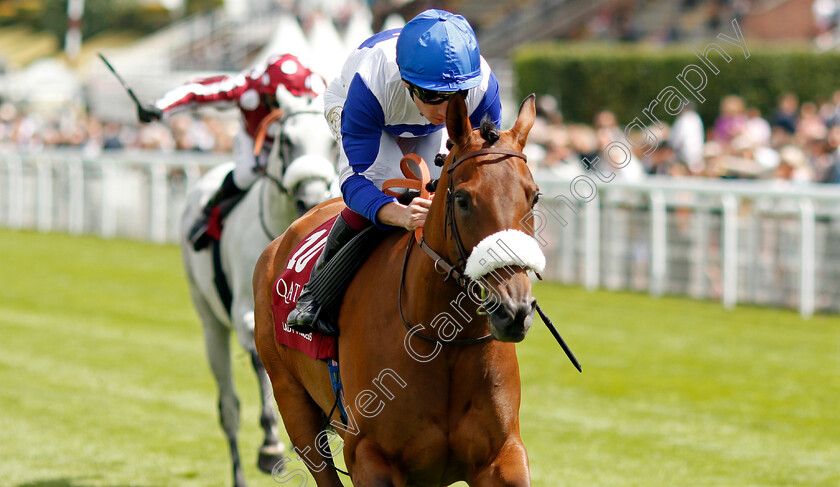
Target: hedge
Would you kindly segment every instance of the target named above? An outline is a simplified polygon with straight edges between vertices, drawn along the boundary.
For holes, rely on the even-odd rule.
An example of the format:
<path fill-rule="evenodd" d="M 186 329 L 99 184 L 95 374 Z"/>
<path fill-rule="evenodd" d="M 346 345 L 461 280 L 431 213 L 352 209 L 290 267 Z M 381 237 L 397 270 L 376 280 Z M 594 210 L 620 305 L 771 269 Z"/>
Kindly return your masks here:
<path fill-rule="evenodd" d="M 720 72 L 716 75 L 690 50 L 690 46 L 655 49 L 650 47 L 559 43 L 532 44 L 521 47 L 512 55 L 520 99 L 529 93 L 550 94 L 557 98 L 565 118 L 571 121 L 591 123 L 596 113 L 603 108 L 613 110 L 621 123 L 628 123 L 636 117 L 646 120 L 642 113 L 664 88 L 672 86 L 693 102 L 706 124 L 713 122 L 719 113 L 720 100 L 727 94 L 741 95 L 749 106 L 756 106 L 766 118 L 776 109 L 779 94 L 792 91 L 803 101 L 829 101 L 833 93 L 840 88 L 840 52 L 817 53 L 803 49 L 776 49 L 753 47 L 747 40 L 748 59 L 740 47 L 713 38 L 703 43 L 694 43 L 696 49 L 703 50 L 711 42 L 715 42 L 731 56 L 729 64 L 714 51 L 709 51 L 708 59 Z M 699 95 L 706 99 L 702 103 L 676 79 L 689 64 L 701 68 L 708 81 Z M 672 120 L 661 104 L 652 110 L 661 120 Z M 700 75 L 687 72 L 685 78 L 700 85 Z"/>

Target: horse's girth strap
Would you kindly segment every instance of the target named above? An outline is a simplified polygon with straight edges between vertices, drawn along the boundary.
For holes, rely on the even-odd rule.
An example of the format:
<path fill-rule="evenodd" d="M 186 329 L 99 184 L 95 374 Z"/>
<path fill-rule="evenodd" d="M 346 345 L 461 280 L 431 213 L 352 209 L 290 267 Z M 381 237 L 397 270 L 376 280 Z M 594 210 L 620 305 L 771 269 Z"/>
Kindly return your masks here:
<path fill-rule="evenodd" d="M 420 197 L 426 199 L 431 199 L 433 196 L 426 187 L 431 179 L 428 167 L 424 159 L 413 153 L 408 153 L 400 160 L 400 168 L 405 178 L 396 178 L 387 180 L 382 184 L 382 191 L 390 196 L 399 196 L 399 193 L 389 190 L 392 188 L 403 188 L 411 190 L 416 190 L 420 192 Z M 415 239 L 420 242 L 423 236 L 423 230 L 422 227 L 415 229 Z M 420 172 L 419 176 L 413 172 L 409 163 L 414 162 L 418 167 Z"/>
<path fill-rule="evenodd" d="M 254 156 L 257 157 L 262 150 L 267 134 L 268 128 L 270 124 L 283 116 L 284 112 L 282 108 L 278 108 L 271 112 L 271 113 L 261 120 L 258 126 L 254 142 Z"/>

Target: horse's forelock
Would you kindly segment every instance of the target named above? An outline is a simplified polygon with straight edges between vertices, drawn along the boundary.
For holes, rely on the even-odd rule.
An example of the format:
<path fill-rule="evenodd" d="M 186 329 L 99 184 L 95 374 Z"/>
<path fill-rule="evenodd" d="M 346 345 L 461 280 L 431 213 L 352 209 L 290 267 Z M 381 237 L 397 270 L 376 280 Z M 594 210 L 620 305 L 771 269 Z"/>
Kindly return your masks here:
<path fill-rule="evenodd" d="M 479 130 L 481 135 L 484 140 L 488 142 L 492 145 L 500 139 L 501 135 L 499 130 L 495 123 L 487 116 L 482 119 Z"/>

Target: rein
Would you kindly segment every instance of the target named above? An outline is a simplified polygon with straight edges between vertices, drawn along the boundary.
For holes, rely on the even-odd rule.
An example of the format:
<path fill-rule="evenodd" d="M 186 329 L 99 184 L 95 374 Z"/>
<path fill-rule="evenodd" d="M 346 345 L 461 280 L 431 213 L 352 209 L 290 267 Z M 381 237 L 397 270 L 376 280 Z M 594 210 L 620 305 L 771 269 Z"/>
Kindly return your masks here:
<path fill-rule="evenodd" d="M 398 307 L 403 325 L 411 332 L 412 328 L 404 316 L 402 305 L 402 293 L 405 282 L 405 275 L 408 261 L 415 239 L 422 250 L 434 261 L 434 267 L 437 272 L 446 275 L 444 282 L 451 278 L 469 293 L 468 287 L 472 280 L 466 276 L 464 270 L 468 259 L 454 217 L 454 199 L 453 192 L 454 184 L 452 176 L 454 169 L 466 160 L 482 155 L 496 155 L 520 158 L 527 163 L 527 156 L 519 151 L 492 147 L 472 151 L 457 157 L 447 170 L 449 177 L 445 206 L 446 216 L 446 225 L 455 242 L 459 252 L 458 265 L 452 265 L 425 242 L 422 227 L 415 230 L 414 239 L 409 237 L 401 273 L 398 294 Z M 415 154 L 407 154 L 400 162 L 401 169 L 406 178 L 386 180 L 382 187 L 386 194 L 397 195 L 388 188 L 399 187 L 420 190 L 420 197 L 429 199 L 432 195 L 426 187 L 430 179 L 428 168 L 424 160 Z M 494 338 L 490 333 L 478 338 L 445 340 L 416 333 L 415 335 L 429 342 L 458 345 L 471 345 L 489 341 Z M 412 172 L 408 163 L 414 161 L 420 171 L 419 177 Z"/>
<path fill-rule="evenodd" d="M 282 146 L 285 124 L 290 118 L 302 114 L 319 114 L 322 112 L 315 110 L 304 110 L 293 112 L 286 114 L 282 108 L 277 108 L 270 113 L 260 121 L 254 141 L 254 148 L 253 153 L 254 157 L 258 159 L 266 142 L 268 129 L 272 123 L 280 119 L 280 131 L 277 138 L 280 145 L 278 148 L 278 156 L 281 161 L 281 174 L 284 174 L 289 165 L 288 154 L 283 153 Z M 255 171 L 261 172 L 261 176 L 272 182 L 282 194 L 290 195 L 292 193 L 288 189 L 283 186 L 281 179 L 274 176 L 267 171 L 267 167 L 262 167 L 257 159 Z M 261 191 L 259 202 L 259 220 L 264 233 L 271 241 L 276 237 L 269 230 L 264 217 L 264 207 L 265 185 L 263 185 Z"/>

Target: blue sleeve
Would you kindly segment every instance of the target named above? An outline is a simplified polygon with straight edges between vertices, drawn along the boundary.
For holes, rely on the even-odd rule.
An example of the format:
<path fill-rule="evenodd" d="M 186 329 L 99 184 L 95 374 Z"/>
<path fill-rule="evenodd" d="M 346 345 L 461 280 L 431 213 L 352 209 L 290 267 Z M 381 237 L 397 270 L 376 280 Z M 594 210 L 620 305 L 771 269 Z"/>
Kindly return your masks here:
<path fill-rule="evenodd" d="M 499 93 L 499 87 L 497 79 L 491 71 L 488 87 L 481 101 L 471 115 L 470 118 L 471 123 L 474 128 L 478 127 L 486 114 L 494 122 L 496 126 L 500 128 L 501 120 L 501 103 Z"/>
<path fill-rule="evenodd" d="M 351 166 L 355 172 L 362 172 L 372 165 L 379 151 L 379 143 L 384 127 L 384 113 L 378 101 L 359 74 L 356 74 L 350 84 L 342 113 L 341 130 L 343 148 Z"/>
<path fill-rule="evenodd" d="M 359 173 L 355 173 L 345 180 L 341 187 L 344 203 L 352 210 L 368 219 L 381 229 L 388 229 L 392 226 L 382 224 L 376 219 L 376 215 L 380 208 L 388 203 L 397 201 L 397 199 L 387 195 L 380 190 L 369 180 Z"/>
<path fill-rule="evenodd" d="M 394 197 L 387 196 L 362 174 L 373 164 L 379 152 L 379 144 L 384 128 L 384 113 L 378 101 L 362 78 L 357 73 L 350 84 L 346 101 L 342 112 L 341 131 L 343 148 L 354 174 L 345 180 L 341 187 L 343 198 L 349 208 L 368 219 L 380 228 L 390 228 L 376 221 L 376 214 L 381 207 L 390 202 L 397 201 Z"/>

